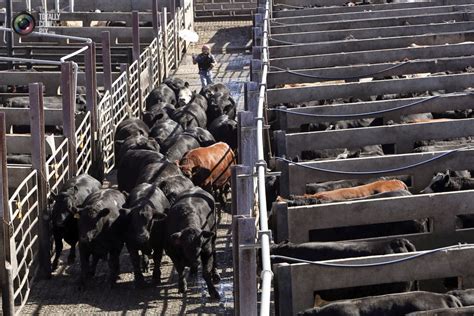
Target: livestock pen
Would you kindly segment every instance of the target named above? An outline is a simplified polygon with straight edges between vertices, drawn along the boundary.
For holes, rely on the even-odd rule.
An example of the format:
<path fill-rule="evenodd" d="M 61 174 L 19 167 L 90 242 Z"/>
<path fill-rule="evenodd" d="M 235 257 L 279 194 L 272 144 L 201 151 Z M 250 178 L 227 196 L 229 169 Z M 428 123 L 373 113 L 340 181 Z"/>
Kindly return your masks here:
<path fill-rule="evenodd" d="M 234 169 L 234 212 L 238 217 L 235 255 L 240 275 L 256 275 L 255 240 L 261 245 L 262 273 L 261 297 L 259 301 L 261 314 L 268 314 L 270 301 L 269 239 L 299 243 L 322 240 L 387 240 L 402 236 L 413 242 L 418 251 L 412 254 L 399 254 L 311 263 L 280 264 L 273 266 L 275 309 L 277 315 L 294 315 L 313 306 L 315 293 L 328 290 L 419 280 L 422 289 L 440 291 L 438 280 L 448 277 L 457 277 L 459 289 L 472 287 L 473 270 L 469 266 L 472 256 L 473 228 L 460 223 L 462 217 L 471 215 L 472 190 L 424 194 L 419 194 L 430 182 L 434 174 L 448 170 L 470 170 L 473 152 L 469 142 L 451 150 L 435 149 L 423 153 L 416 149 L 423 142 L 472 137 L 472 117 L 468 114 L 472 108 L 474 78 L 472 74 L 472 4 L 468 1 L 436 1 L 408 3 L 325 1 L 282 0 L 278 1 L 259 1 L 253 29 L 253 58 L 251 66 L 252 81 L 247 86 L 246 111 L 240 113 L 240 165 Z M 266 210 L 266 198 L 271 198 L 270 192 L 265 192 L 265 178 L 279 177 L 279 194 L 285 199 L 304 194 L 312 183 L 343 180 L 366 181 L 383 177 L 403 179 L 413 195 L 406 196 L 299 206 L 274 201 L 272 209 Z M 386 226 L 414 220 L 425 220 L 427 227 L 420 233 L 387 233 L 369 237 L 345 237 L 337 234 L 347 228 Z M 383 147 L 384 156 L 339 159 L 320 157 L 308 157 L 310 152 L 345 152 L 375 145 Z M 257 314 L 257 305 L 246 289 L 255 287 L 253 276 L 235 280 L 241 314 Z M 450 113 L 454 115 L 411 122 L 402 122 L 407 116 L 429 112 L 435 114 Z M 350 126 L 352 121 L 373 123 Z"/>
<path fill-rule="evenodd" d="M 3 88 L 1 96 L 3 102 L 22 95 L 22 109 L 12 105 L 0 108 L 1 116 L 1 161 L 2 187 L 0 213 L 2 217 L 2 226 L 1 269 L 3 314 L 20 314 L 27 301 L 32 286 L 37 276 L 48 277 L 51 273 L 51 239 L 49 205 L 51 196 L 70 177 L 83 173 L 90 173 L 101 179 L 114 168 L 113 134 L 116 126 L 126 118 L 140 116 L 148 93 L 176 68 L 189 44 L 177 37 L 180 30 L 193 28 L 192 4 L 186 0 L 184 7 L 159 7 L 157 0 L 139 4 L 129 1 L 114 1 L 109 3 L 103 2 L 95 7 L 83 7 L 85 2 L 75 5 L 81 12 L 66 12 L 60 16 L 64 25 L 72 21 L 80 21 L 81 26 L 48 26 L 48 34 L 36 32 L 27 37 L 13 36 L 13 57 L 8 57 L 6 47 L 1 48 L 2 75 L 0 79 Z M 31 163 L 19 165 L 6 163 L 8 154 L 31 154 Z M 118 19 L 126 23 L 126 27 L 90 27 L 91 21 L 113 21 Z M 45 137 L 45 127 L 61 127 L 62 133 Z M 97 8 L 110 11 L 120 9 L 124 13 L 91 13 L 86 11 Z M 28 126 L 28 134 L 17 134 L 16 126 Z M 140 21 L 151 22 L 152 27 L 139 27 Z M 9 91 L 8 87 L 22 87 L 22 92 Z M 12 62 L 14 69 L 8 71 L 7 62 Z M 25 9 L 19 3 L 15 3 L 18 11 Z M 12 31 L 8 28 L 1 28 L 5 35 Z M 82 103 L 77 101 L 81 96 L 86 100 Z"/>

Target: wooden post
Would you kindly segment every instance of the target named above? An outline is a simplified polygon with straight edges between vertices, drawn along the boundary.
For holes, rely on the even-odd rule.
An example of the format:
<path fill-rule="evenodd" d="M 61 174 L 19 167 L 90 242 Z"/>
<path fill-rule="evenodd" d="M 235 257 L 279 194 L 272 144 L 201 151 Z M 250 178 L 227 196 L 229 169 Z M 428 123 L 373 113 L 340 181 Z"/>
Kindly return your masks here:
<path fill-rule="evenodd" d="M 102 57 L 103 65 L 104 81 L 104 85 L 105 89 L 111 91 L 112 84 L 113 80 L 112 78 L 111 59 L 111 52 L 110 33 L 109 31 L 105 31 L 103 32 L 102 33 Z"/>
<path fill-rule="evenodd" d="M 75 99 L 76 97 L 74 93 L 74 67 L 72 62 L 66 62 L 61 65 L 61 85 L 63 109 L 63 133 L 68 140 L 68 162 L 69 174 L 71 177 L 76 175 L 77 171 L 77 161 L 76 163 L 77 155 L 75 133 Z"/>
<path fill-rule="evenodd" d="M 257 161 L 257 134 L 255 116 L 252 112 L 246 111 L 242 111 L 238 113 L 238 117 L 239 131 L 238 135 L 239 153 L 239 163 L 244 165 L 253 167 Z"/>
<path fill-rule="evenodd" d="M 1 240 L 0 245 L 0 277 L 2 296 L 2 306 L 4 315 L 10 316 L 14 315 L 14 302 L 13 283 L 11 271 L 10 234 L 10 229 L 9 224 L 11 220 L 10 215 L 8 202 L 9 198 L 8 188 L 7 159 L 6 132 L 6 124 L 5 113 L 0 112 L 0 179 L 1 183 L 0 192 L 0 214 L 2 222 L 0 224 L 0 236 Z"/>
<path fill-rule="evenodd" d="M 161 28 L 163 35 L 164 63 L 164 78 L 167 78 L 169 72 L 168 65 L 169 67 L 168 58 L 168 34 L 167 29 L 168 31 L 167 24 L 167 9 L 165 6 L 163 9 L 161 23 Z"/>
<path fill-rule="evenodd" d="M 41 277 L 46 278 L 51 278 L 51 260 L 50 251 L 51 247 L 50 218 L 47 206 L 47 192 L 48 188 L 46 174 L 45 130 L 44 118 L 43 95 L 43 83 L 30 83 L 29 88 L 30 114 L 31 137 L 32 145 L 31 151 L 32 163 L 33 168 L 37 170 L 38 202 L 39 232 L 39 269 Z M 63 96 L 68 93 L 63 90 Z M 72 69 L 72 63 L 68 62 L 69 65 Z M 73 81 L 68 84 L 71 85 Z"/>
<path fill-rule="evenodd" d="M 237 247 L 239 252 L 238 257 L 238 284 L 239 288 L 238 295 L 238 315 L 257 315 L 257 274 L 256 252 L 255 248 L 241 249 Z M 246 217 L 244 218 L 236 218 L 238 231 L 238 246 L 243 245 L 250 245 L 255 244 L 256 231 L 255 222 L 255 218 L 251 217 Z"/>

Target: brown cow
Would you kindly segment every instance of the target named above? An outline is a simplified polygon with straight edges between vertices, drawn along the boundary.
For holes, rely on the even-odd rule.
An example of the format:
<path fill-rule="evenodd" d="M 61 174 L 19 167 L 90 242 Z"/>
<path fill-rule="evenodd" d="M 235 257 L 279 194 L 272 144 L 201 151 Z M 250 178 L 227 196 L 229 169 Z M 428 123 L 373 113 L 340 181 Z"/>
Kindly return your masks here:
<path fill-rule="evenodd" d="M 230 166 L 234 164 L 235 158 L 233 151 L 226 143 L 220 142 L 207 147 L 201 147 L 188 151 L 179 162 L 179 166 L 184 175 L 190 178 L 194 184 L 206 189 L 218 189 L 223 187 L 229 180 L 231 176 L 231 171 Z"/>
<path fill-rule="evenodd" d="M 376 194 L 386 192 L 401 190 L 409 190 L 405 183 L 399 180 L 380 180 L 367 184 L 353 187 L 349 188 L 344 188 L 330 191 L 320 192 L 313 194 L 306 194 L 302 196 L 293 196 L 291 200 L 307 200 L 305 199 L 313 200 L 317 200 L 323 202 L 339 201 L 357 198 L 362 198 L 370 196 Z M 278 201 L 285 202 L 288 201 L 280 197 L 276 200 Z"/>

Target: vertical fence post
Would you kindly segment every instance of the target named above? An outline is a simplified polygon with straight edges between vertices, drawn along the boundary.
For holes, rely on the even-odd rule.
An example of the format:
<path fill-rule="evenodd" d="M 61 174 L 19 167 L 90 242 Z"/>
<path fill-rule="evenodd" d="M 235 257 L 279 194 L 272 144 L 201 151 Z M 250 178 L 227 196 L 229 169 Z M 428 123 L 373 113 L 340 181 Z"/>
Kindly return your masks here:
<path fill-rule="evenodd" d="M 9 202 L 8 183 L 7 158 L 6 133 L 6 124 L 5 113 L 0 112 L 0 179 L 1 183 L 0 192 L 0 214 L 2 222 L 0 224 L 1 233 L 0 258 L 0 271 L 1 275 L 0 280 L 1 282 L 2 300 L 3 315 L 14 316 L 14 300 L 13 283 L 11 271 L 10 229 L 9 225 L 10 221 Z"/>
<path fill-rule="evenodd" d="M 133 58 L 134 62 L 137 61 L 137 72 L 138 82 L 137 81 L 138 88 L 138 93 L 139 107 L 138 116 L 141 116 L 142 99 L 141 82 L 141 76 L 140 53 L 140 41 L 139 18 L 139 12 L 133 10 L 132 15 L 133 49 Z"/>
<path fill-rule="evenodd" d="M 169 71 L 168 64 L 169 66 L 168 57 L 168 37 L 167 16 L 167 9 L 165 6 L 162 13 L 161 28 L 163 35 L 163 39 L 164 59 L 164 77 L 165 79 L 168 75 Z"/>
<path fill-rule="evenodd" d="M 61 85 L 63 109 L 63 133 L 68 140 L 68 158 L 69 174 L 71 177 L 77 174 L 77 163 L 76 161 L 77 155 L 75 133 L 75 120 L 74 116 L 75 112 L 75 100 L 76 96 L 74 94 L 74 71 L 72 62 L 66 62 L 61 64 Z"/>
<path fill-rule="evenodd" d="M 113 81 L 112 77 L 111 60 L 111 52 L 110 33 L 109 31 L 106 31 L 102 32 L 102 61 L 103 65 L 104 85 L 105 89 L 111 91 L 112 83 Z"/>
<path fill-rule="evenodd" d="M 256 82 L 250 81 L 252 82 L 247 82 L 245 85 L 245 110 L 250 112 L 254 114 L 255 117 L 257 117 L 258 108 L 259 90 L 259 84 Z"/>
<path fill-rule="evenodd" d="M 255 116 L 252 112 L 246 111 L 242 111 L 238 113 L 239 134 L 238 132 L 239 156 L 239 163 L 248 166 L 254 166 L 257 160 L 257 146 L 256 142 L 257 138 L 257 134 Z"/>
<path fill-rule="evenodd" d="M 90 43 L 88 49 L 85 54 L 85 62 L 87 109 L 90 113 L 91 125 L 91 135 L 93 135 L 92 148 L 92 164 L 90 173 L 99 180 L 102 180 L 104 176 L 104 165 L 102 160 L 103 154 L 103 150 L 100 146 L 98 131 L 98 125 L 97 123 L 98 119 L 96 91 L 97 86 L 96 77 L 96 58 L 95 43 Z"/>
<path fill-rule="evenodd" d="M 178 34 L 179 30 L 178 25 L 179 21 L 178 14 L 178 9 L 177 11 L 175 5 L 173 9 L 174 11 L 174 24 L 173 22 L 174 28 L 173 32 L 174 40 L 174 49 L 175 53 L 174 56 L 175 62 L 174 60 L 175 65 L 175 69 L 177 69 L 179 64 L 180 58 L 179 39 Z"/>
<path fill-rule="evenodd" d="M 257 315 L 257 279 L 256 272 L 257 268 L 256 257 L 256 248 L 240 249 L 240 245 L 251 245 L 255 244 L 256 230 L 254 217 L 246 217 L 244 218 L 237 218 L 238 240 L 237 246 L 239 265 L 238 274 L 239 282 L 238 280 L 239 288 L 244 290 L 238 292 L 239 298 L 238 297 L 239 306 L 239 315 Z"/>
<path fill-rule="evenodd" d="M 48 278 L 51 276 L 51 270 L 50 251 L 51 247 L 50 222 L 47 205 L 47 190 L 48 190 L 46 174 L 45 132 L 43 98 L 43 83 L 31 83 L 29 86 L 30 118 L 32 146 L 31 150 L 32 164 L 33 168 L 37 171 L 38 202 L 39 244 L 39 264 L 41 277 Z"/>
<path fill-rule="evenodd" d="M 239 247 L 237 246 L 239 243 L 239 235 L 238 222 L 237 218 L 240 216 L 250 216 L 253 204 L 253 181 L 252 177 L 238 177 L 242 175 L 248 175 L 252 173 L 253 168 L 242 165 L 236 165 L 231 167 L 232 174 L 231 181 L 231 185 L 233 193 L 232 196 L 232 213 L 233 217 L 232 224 L 232 236 L 233 252 L 234 290 L 234 304 L 235 314 L 239 316 L 239 300 L 240 296 L 239 275 Z"/>

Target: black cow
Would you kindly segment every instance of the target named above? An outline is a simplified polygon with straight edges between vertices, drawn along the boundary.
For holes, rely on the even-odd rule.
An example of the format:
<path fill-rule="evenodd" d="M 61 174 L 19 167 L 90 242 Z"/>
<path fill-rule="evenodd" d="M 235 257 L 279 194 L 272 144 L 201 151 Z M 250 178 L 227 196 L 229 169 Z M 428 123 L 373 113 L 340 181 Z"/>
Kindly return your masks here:
<path fill-rule="evenodd" d="M 120 151 L 116 157 L 115 162 L 117 166 L 120 165 L 120 160 L 128 151 L 141 149 L 154 151 L 159 152 L 160 148 L 159 144 L 152 138 L 147 137 L 142 135 L 132 136 L 128 137 L 125 141 L 117 141 L 121 142 Z"/>
<path fill-rule="evenodd" d="M 211 121 L 222 115 L 227 115 L 231 119 L 235 119 L 236 113 L 236 105 L 234 100 L 229 96 L 225 94 L 218 92 L 211 96 L 208 101 L 208 105 L 207 114 L 210 121 Z"/>
<path fill-rule="evenodd" d="M 396 316 L 405 315 L 412 312 L 432 309 L 458 307 L 462 307 L 460 301 L 455 297 L 451 295 L 419 291 L 415 292 L 383 295 L 358 299 L 346 300 L 330 303 L 322 307 L 316 307 L 297 314 L 300 315 L 340 316 Z"/>
<path fill-rule="evenodd" d="M 157 122 L 153 127 L 150 132 L 150 137 L 153 137 L 157 141 L 161 148 L 162 152 L 166 153 L 167 149 L 172 145 L 173 138 L 182 133 L 183 129 L 181 125 L 170 119 L 162 122 Z"/>
<path fill-rule="evenodd" d="M 167 161 L 168 160 L 164 160 L 160 162 L 151 163 L 142 168 L 138 175 L 137 179 L 136 184 L 145 183 L 150 183 L 148 184 L 157 183 L 161 181 L 161 180 L 171 176 L 182 175 L 181 171 L 176 163 Z"/>
<path fill-rule="evenodd" d="M 230 91 L 224 84 L 220 83 L 216 83 L 216 84 L 207 85 L 201 89 L 200 94 L 204 96 L 207 100 L 210 100 L 211 96 L 217 93 L 221 93 L 223 96 L 230 97 Z"/>
<path fill-rule="evenodd" d="M 166 157 L 170 162 L 179 161 L 189 150 L 194 149 L 200 147 L 199 143 L 194 136 L 186 133 L 183 133 L 174 138 L 173 145 L 167 150 Z"/>
<path fill-rule="evenodd" d="M 139 119 L 135 118 L 131 118 L 123 121 L 118 125 L 116 129 L 114 138 L 115 152 L 115 157 L 119 157 L 120 148 L 123 142 L 124 141 L 131 136 L 139 136 L 137 135 L 147 136 L 150 132 L 149 128 L 144 122 Z"/>
<path fill-rule="evenodd" d="M 238 144 L 237 143 L 237 133 L 238 125 L 236 121 L 230 118 L 226 115 L 221 115 L 213 120 L 208 127 L 209 132 L 213 135 L 217 142 L 221 141 L 227 143 L 233 150 L 237 149 Z"/>
<path fill-rule="evenodd" d="M 57 268 L 59 259 L 63 248 L 63 238 L 71 247 L 68 258 L 68 264 L 72 264 L 75 259 L 75 246 L 79 240 L 78 223 L 76 216 L 77 214 L 77 208 L 81 206 L 89 195 L 97 191 L 101 188 L 101 183 L 87 174 L 84 174 L 71 178 L 64 183 L 57 195 L 52 195 L 55 201 L 52 212 L 52 218 L 53 234 L 55 242 L 55 257 L 52 264 L 53 271 Z"/>
<path fill-rule="evenodd" d="M 430 310 L 427 311 L 415 312 L 404 315 L 407 316 L 470 316 L 474 315 L 474 307 L 462 307 L 458 308 L 446 308 Z"/>
<path fill-rule="evenodd" d="M 120 191 L 130 192 L 135 186 L 140 175 L 147 165 L 150 164 L 159 162 L 163 160 L 164 156 L 158 152 L 149 150 L 139 149 L 141 150 L 135 150 L 129 151 L 125 153 L 121 160 L 120 164 L 117 171 L 117 177 L 118 187 Z"/>
<path fill-rule="evenodd" d="M 298 259 L 313 261 L 318 261 L 380 255 L 413 252 L 417 250 L 411 242 L 406 239 L 397 238 L 389 241 L 364 241 L 354 242 L 350 241 L 340 242 L 312 242 L 299 244 L 295 244 L 287 241 L 271 246 L 270 252 L 272 256 L 283 256 Z M 335 300 L 393 293 L 405 292 L 417 287 L 417 282 L 401 282 L 397 283 L 368 286 L 363 286 L 352 288 L 333 290 L 318 291 L 318 295 L 324 299 L 332 301 Z M 272 257 L 272 264 L 287 262 L 288 263 L 297 263 L 297 262 L 282 258 Z"/>
<path fill-rule="evenodd" d="M 169 77 L 164 80 L 164 83 L 170 88 L 174 91 L 177 101 L 177 107 L 181 107 L 186 105 L 192 100 L 193 94 L 193 93 L 189 87 L 189 83 L 179 78 L 175 77 Z"/>
<path fill-rule="evenodd" d="M 459 299 L 463 306 L 474 306 L 474 289 L 466 289 L 464 290 L 453 290 L 446 293 L 452 295 Z"/>
<path fill-rule="evenodd" d="M 188 289 L 184 275 L 184 269 L 186 266 L 191 267 L 192 271 L 196 273 L 200 258 L 202 265 L 203 277 L 206 282 L 210 296 L 216 299 L 221 298 L 213 283 L 217 283 L 221 280 L 216 267 L 216 253 L 215 249 L 216 231 L 216 220 L 214 203 L 214 199 L 211 194 L 198 187 L 182 192 L 177 198 L 177 200 L 171 208 L 166 221 L 166 251 L 172 260 L 179 276 L 179 293 L 183 293 Z"/>
<path fill-rule="evenodd" d="M 409 240 L 401 238 L 397 238 L 389 241 L 351 241 L 329 242 L 312 242 L 297 244 L 286 241 L 271 246 L 270 251 L 271 255 L 276 256 L 284 256 L 302 260 L 317 261 L 348 258 L 388 254 L 413 252 L 417 250 Z M 288 263 L 297 263 L 297 262 L 280 258 L 272 258 L 272 264 L 287 262 Z"/>
<path fill-rule="evenodd" d="M 180 108 L 173 113 L 172 119 L 181 125 L 185 129 L 193 127 L 207 127 L 207 120 L 206 113 L 199 104 L 191 102 L 191 103 L 185 106 Z"/>
<path fill-rule="evenodd" d="M 423 193 L 422 194 L 426 193 L 443 192 L 457 191 L 464 190 L 470 190 L 474 189 L 474 178 L 454 177 L 450 175 L 450 170 L 444 173 L 439 173 L 435 176 L 433 178 L 428 186 L 419 193 Z"/>
<path fill-rule="evenodd" d="M 172 177 L 162 178 L 158 179 L 158 182 L 153 183 L 158 186 L 163 192 L 166 196 L 172 206 L 176 200 L 177 196 L 184 191 L 188 190 L 194 187 L 194 185 L 191 180 L 183 175 L 177 175 Z"/>
<path fill-rule="evenodd" d="M 140 267 L 139 250 L 149 255 L 153 249 L 154 264 L 153 279 L 156 283 L 160 282 L 161 275 L 160 270 L 160 266 L 164 245 L 164 226 L 159 222 L 166 218 L 166 214 L 170 208 L 170 204 L 163 192 L 159 188 L 154 185 L 144 183 L 135 187 L 129 194 L 125 207 L 129 209 L 121 211 L 129 214 L 129 221 L 127 233 L 126 242 L 132 264 L 134 268 L 135 281 L 138 286 L 144 285 L 144 279 Z"/>
<path fill-rule="evenodd" d="M 154 105 L 160 102 L 169 103 L 175 106 L 177 105 L 177 102 L 175 92 L 165 84 L 161 84 L 158 88 L 153 89 L 147 97 L 146 100 L 146 109 L 147 111 Z"/>
<path fill-rule="evenodd" d="M 205 112 L 206 112 L 208 108 L 208 100 L 203 96 L 199 94 L 195 93 L 194 92 L 191 102 L 198 104 Z"/>
<path fill-rule="evenodd" d="M 143 113 L 143 120 L 147 126 L 151 128 L 153 127 L 155 123 L 165 121 L 170 118 L 175 111 L 175 107 L 172 104 L 160 102 L 156 104 L 151 106 L 148 110 Z"/>
<path fill-rule="evenodd" d="M 98 259 L 108 257 L 108 263 L 110 271 L 109 283 L 112 287 L 115 283 L 119 274 L 119 257 L 125 241 L 125 234 L 127 227 L 127 216 L 126 212 L 119 212 L 125 203 L 125 196 L 119 191 L 112 189 L 103 189 L 92 194 L 87 198 L 79 212 L 80 216 L 79 221 L 79 244 L 81 264 L 81 269 L 80 286 L 84 287 L 88 278 L 95 273 L 95 269 Z M 90 264 L 90 255 L 94 256 L 92 266 Z"/>
<path fill-rule="evenodd" d="M 213 135 L 207 130 L 203 128 L 199 127 L 193 127 L 185 130 L 183 134 L 189 135 L 194 137 L 199 143 L 201 147 L 207 147 L 215 143 L 216 143 L 216 141 Z"/>

